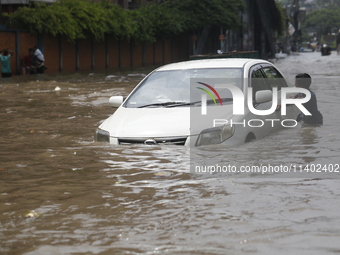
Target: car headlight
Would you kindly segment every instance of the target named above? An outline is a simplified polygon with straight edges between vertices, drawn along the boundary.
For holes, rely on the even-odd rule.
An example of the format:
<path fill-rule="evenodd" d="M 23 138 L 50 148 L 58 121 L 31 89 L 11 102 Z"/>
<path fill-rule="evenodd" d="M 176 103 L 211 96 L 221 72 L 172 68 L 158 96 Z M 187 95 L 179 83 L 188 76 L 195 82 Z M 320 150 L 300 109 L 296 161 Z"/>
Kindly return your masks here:
<path fill-rule="evenodd" d="M 98 142 L 110 142 L 110 133 L 107 131 L 103 130 L 99 128 L 98 127 L 95 133 L 95 141 Z"/>
<path fill-rule="evenodd" d="M 201 132 L 197 140 L 196 145 L 197 146 L 206 145 L 219 144 L 231 137 L 234 133 L 234 126 L 228 125 L 223 125 L 225 126 L 221 126 L 213 128 L 206 129 Z"/>

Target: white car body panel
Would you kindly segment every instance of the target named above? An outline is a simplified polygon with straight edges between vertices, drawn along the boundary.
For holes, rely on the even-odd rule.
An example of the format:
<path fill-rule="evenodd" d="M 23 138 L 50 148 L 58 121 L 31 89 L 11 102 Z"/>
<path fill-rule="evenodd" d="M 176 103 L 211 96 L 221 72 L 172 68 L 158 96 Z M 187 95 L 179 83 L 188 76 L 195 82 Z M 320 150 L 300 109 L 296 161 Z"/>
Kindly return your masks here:
<path fill-rule="evenodd" d="M 190 107 L 182 108 L 129 108 L 121 107 L 103 123 L 100 128 L 110 131 L 110 136 L 119 138 L 120 137 L 127 137 L 134 138 L 143 137 L 147 138 L 187 136 L 190 134 Z"/>

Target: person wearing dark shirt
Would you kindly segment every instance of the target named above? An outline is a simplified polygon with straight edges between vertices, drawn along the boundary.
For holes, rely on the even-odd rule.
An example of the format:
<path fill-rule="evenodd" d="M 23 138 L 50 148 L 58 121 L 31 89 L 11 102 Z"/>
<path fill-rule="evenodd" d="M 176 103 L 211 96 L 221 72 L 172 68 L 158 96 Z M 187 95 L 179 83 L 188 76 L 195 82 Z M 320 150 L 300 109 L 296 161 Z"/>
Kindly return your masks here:
<path fill-rule="evenodd" d="M 30 48 L 28 51 L 28 55 L 24 56 L 22 60 L 22 73 L 23 75 L 27 74 L 31 74 L 30 73 L 32 67 L 32 64 L 34 52 L 33 48 Z"/>
<path fill-rule="evenodd" d="M 320 113 L 318 109 L 317 104 L 316 94 L 312 91 L 309 89 L 311 84 L 312 80 L 310 75 L 306 73 L 304 73 L 296 75 L 295 80 L 295 86 L 303 88 L 309 90 L 310 94 L 311 94 L 311 99 L 307 102 L 302 105 L 312 114 L 310 115 L 305 115 L 304 113 L 300 113 L 299 118 L 298 116 L 298 121 L 303 121 L 304 123 L 311 124 L 323 124 L 323 117 L 321 113 Z M 296 98 L 304 98 L 306 95 L 302 93 L 298 93 L 295 97 Z"/>
<path fill-rule="evenodd" d="M 331 49 L 327 44 L 323 44 L 321 48 L 321 55 L 323 56 L 327 56 L 331 55 Z"/>

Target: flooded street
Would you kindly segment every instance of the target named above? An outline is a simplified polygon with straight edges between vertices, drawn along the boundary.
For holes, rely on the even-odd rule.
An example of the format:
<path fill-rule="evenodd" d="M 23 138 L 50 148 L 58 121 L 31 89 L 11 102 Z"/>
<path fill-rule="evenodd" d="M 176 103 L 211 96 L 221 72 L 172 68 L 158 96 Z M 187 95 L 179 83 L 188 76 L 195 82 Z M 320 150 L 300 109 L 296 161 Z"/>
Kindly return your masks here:
<path fill-rule="evenodd" d="M 137 71 L 128 73 L 53 75 L 22 77 L 14 77 L 8 81 L 0 80 L 0 112 L 1 120 L 0 133 L 0 254 L 44 255 L 49 254 L 196 254 L 340 254 L 340 248 L 340 173 L 303 174 L 285 178 L 280 173 L 267 176 L 215 174 L 208 176 L 190 173 L 189 168 L 191 155 L 205 155 L 225 164 L 243 165 L 256 165 L 263 164 L 282 165 L 295 164 L 304 166 L 309 164 L 332 165 L 339 164 L 340 138 L 339 132 L 340 58 L 334 51 L 330 57 L 321 57 L 321 53 L 302 53 L 274 63 L 291 83 L 298 72 L 309 72 L 313 79 L 311 88 L 317 95 L 319 109 L 324 117 L 324 125 L 320 127 L 300 126 L 283 130 L 251 143 L 233 149 L 220 146 L 214 146 L 190 149 L 182 146 L 160 146 L 132 145 L 116 146 L 93 142 L 94 131 L 114 110 L 108 106 L 108 97 L 115 95 L 127 96 L 148 71 Z"/>

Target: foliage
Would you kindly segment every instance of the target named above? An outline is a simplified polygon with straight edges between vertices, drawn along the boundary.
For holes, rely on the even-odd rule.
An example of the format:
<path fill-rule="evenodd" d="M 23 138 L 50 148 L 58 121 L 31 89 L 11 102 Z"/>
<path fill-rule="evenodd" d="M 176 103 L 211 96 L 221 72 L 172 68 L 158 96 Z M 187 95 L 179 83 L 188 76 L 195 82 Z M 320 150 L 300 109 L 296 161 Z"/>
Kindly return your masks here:
<path fill-rule="evenodd" d="M 95 39 L 100 40 L 104 39 L 104 34 L 106 30 L 106 18 L 105 20 L 106 13 L 105 9 L 97 3 L 93 3 L 85 1 L 83 1 L 79 5 L 79 1 L 73 0 L 69 0 L 67 1 L 61 1 L 56 3 L 57 7 L 59 5 L 67 8 L 69 13 L 77 24 L 75 29 L 77 33 L 78 38 L 83 38 L 88 36 L 86 35 L 92 35 Z M 54 10 L 55 6 L 50 4 L 49 9 Z M 64 23 L 63 25 L 68 25 Z M 45 31 L 48 32 L 49 30 Z"/>
<path fill-rule="evenodd" d="M 340 7 L 340 0 L 315 0 L 315 5 L 319 8 L 338 7 Z"/>
<path fill-rule="evenodd" d="M 299 0 L 299 6 L 301 7 L 305 7 L 310 10 L 314 10 L 319 9 L 331 7 L 340 7 L 340 0 Z M 275 0 L 282 6 L 287 7 L 293 4 L 293 1 L 291 0 Z"/>
<path fill-rule="evenodd" d="M 176 0 L 168 3 L 170 9 L 174 12 L 180 13 L 183 25 L 183 29 L 185 31 L 198 29 L 208 25 L 214 25 L 223 26 L 229 29 L 236 28 L 239 24 L 239 11 L 243 9 L 244 5 L 243 1 L 237 0 L 199 0 L 201 1 L 189 0 L 184 1 L 182 0 Z"/>
<path fill-rule="evenodd" d="M 124 20 L 120 17 L 123 12 L 118 9 L 122 9 L 118 6 L 113 4 L 109 5 L 105 2 L 91 2 L 80 0 L 61 0 L 51 5 L 47 5 L 43 3 L 35 3 L 25 7 L 19 8 L 15 13 L 3 15 L 8 18 L 8 23 L 18 28 L 22 28 L 30 30 L 33 33 L 51 34 L 55 36 L 58 35 L 66 35 L 71 41 L 89 36 L 93 36 L 97 40 L 103 40 L 106 32 L 114 32 L 116 35 L 121 36 L 126 32 L 121 30 L 126 29 L 125 24 L 120 22 Z"/>
<path fill-rule="evenodd" d="M 318 35 L 320 36 L 322 35 L 326 35 L 332 33 L 337 33 L 340 27 L 340 22 L 339 18 L 340 14 L 340 8 L 338 7 L 336 8 L 332 7 L 334 8 L 329 8 L 316 10 L 308 14 L 307 15 L 303 25 L 307 29 L 312 29 L 316 30 Z"/>
<path fill-rule="evenodd" d="M 212 25 L 223 26 L 227 28 L 236 28 L 239 24 L 239 12 L 244 6 L 242 0 L 202 0 L 198 1 L 192 0 L 175 0 L 171 1 L 167 1 L 162 4 L 151 4 L 132 11 L 128 11 L 134 22 L 135 31 L 132 37 L 135 39 L 140 39 L 144 41 L 153 41 L 158 37 L 174 35 L 186 32 L 191 32 L 202 28 L 208 25 Z"/>
<path fill-rule="evenodd" d="M 277 15 L 275 16 L 277 21 L 276 31 L 277 31 L 279 36 L 283 36 L 286 29 L 286 25 L 285 25 L 287 17 L 285 13 L 285 11 L 281 5 L 277 2 L 275 2 Z"/>
<path fill-rule="evenodd" d="M 74 39 L 77 33 L 77 23 L 67 9 L 63 6 L 56 4 L 53 10 L 44 4 L 38 4 L 36 3 L 27 7 L 20 8 L 14 13 L 9 15 L 7 14 L 2 14 L 8 18 L 8 23 L 18 28 L 24 28 L 29 30 L 33 33 L 43 33 L 47 32 L 47 31 L 53 35 L 62 34 L 67 35 L 69 38 Z"/>
<path fill-rule="evenodd" d="M 277 2 L 273 1 L 268 1 L 259 0 L 257 3 L 262 22 L 273 31 L 277 31 L 278 35 L 282 35 L 283 34 L 285 21 L 285 19 L 284 21 L 285 15 L 283 10 Z"/>
<path fill-rule="evenodd" d="M 126 11 L 119 6 L 106 1 L 102 1 L 101 3 L 100 1 L 101 6 L 106 10 L 104 16 L 104 18 L 106 22 L 106 33 L 109 34 L 113 35 L 117 38 L 121 38 L 129 39 L 132 35 L 133 34 L 135 29 L 133 26 L 133 22 Z"/>
<path fill-rule="evenodd" d="M 242 0 L 178 0 L 166 1 L 161 4 L 150 4 L 134 10 L 125 10 L 117 5 L 107 1 L 98 1 L 92 2 L 84 0 L 60 0 L 50 5 L 42 3 L 36 3 L 20 8 L 15 13 L 3 15 L 7 20 L 11 27 L 27 29 L 34 33 L 58 35 L 65 35 L 72 41 L 83 38 L 92 37 L 97 40 L 103 40 L 106 34 L 114 35 L 117 38 L 133 39 L 138 41 L 151 42 L 155 41 L 157 37 L 163 36 L 176 35 L 181 33 L 200 29 L 208 25 L 213 25 L 222 26 L 229 29 L 236 28 L 239 24 L 239 12 L 244 6 Z"/>
<path fill-rule="evenodd" d="M 134 11 L 138 12 L 150 22 L 148 27 L 151 31 L 150 32 L 152 35 L 157 37 L 162 36 L 166 36 L 170 35 L 179 34 L 183 32 L 183 20 L 180 13 L 178 11 L 171 8 L 167 2 L 163 4 L 151 4 L 144 6 L 139 9 Z"/>
<path fill-rule="evenodd" d="M 155 41 L 155 35 L 154 33 L 152 21 L 140 11 L 138 10 L 130 10 L 132 11 L 127 11 L 131 20 L 132 20 L 133 33 L 131 36 L 133 39 L 146 42 L 151 42 Z"/>

